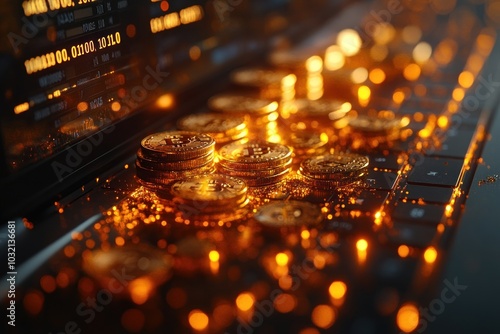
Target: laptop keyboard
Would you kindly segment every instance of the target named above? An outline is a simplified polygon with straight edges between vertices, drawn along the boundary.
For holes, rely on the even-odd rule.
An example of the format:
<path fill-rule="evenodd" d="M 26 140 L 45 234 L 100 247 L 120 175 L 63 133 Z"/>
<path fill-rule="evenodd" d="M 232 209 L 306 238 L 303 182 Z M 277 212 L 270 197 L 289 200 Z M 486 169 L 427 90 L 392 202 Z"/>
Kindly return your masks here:
<path fill-rule="evenodd" d="M 41 328 L 58 332 L 69 325 L 87 332 L 258 333 L 369 333 L 411 332 L 418 329 L 418 306 L 427 303 L 465 201 L 486 133 L 482 112 L 482 96 L 491 95 L 487 74 L 480 71 L 492 48 L 495 37 L 487 30 L 480 30 L 474 23 L 466 37 L 453 39 L 457 21 L 438 21 L 438 33 L 429 37 L 429 43 L 390 43 L 385 46 L 390 54 L 384 61 L 361 64 L 366 58 L 354 57 L 340 70 L 325 70 L 318 75 L 323 91 L 319 99 L 341 99 L 350 105 L 349 123 L 334 129 L 328 128 L 328 144 L 305 155 L 352 153 L 368 157 L 369 164 L 361 179 L 341 187 L 322 188 L 322 180 L 309 187 L 298 174 L 302 158 L 295 159 L 290 172 L 276 183 L 248 188 L 246 210 L 228 210 L 194 223 L 173 199 L 166 184 L 139 183 L 131 161 L 120 174 L 106 181 L 104 188 L 109 193 L 133 190 L 126 198 L 104 211 L 103 216 L 84 232 L 74 234 L 68 244 L 19 289 L 27 314 L 19 328 Z M 351 72 L 364 67 L 367 78 L 359 83 L 351 83 L 346 92 L 336 85 L 346 80 L 343 71 Z M 285 122 L 278 124 L 281 140 L 289 140 L 296 128 Z M 320 133 L 324 127 L 313 122 L 296 126 Z M 297 84 L 307 82 L 304 72 L 296 71 Z M 397 119 L 401 128 L 383 126 Z M 403 30 L 396 30 L 396 39 L 402 38 Z M 411 52 L 397 50 L 403 45 Z M 434 52 L 426 56 L 427 46 Z"/>

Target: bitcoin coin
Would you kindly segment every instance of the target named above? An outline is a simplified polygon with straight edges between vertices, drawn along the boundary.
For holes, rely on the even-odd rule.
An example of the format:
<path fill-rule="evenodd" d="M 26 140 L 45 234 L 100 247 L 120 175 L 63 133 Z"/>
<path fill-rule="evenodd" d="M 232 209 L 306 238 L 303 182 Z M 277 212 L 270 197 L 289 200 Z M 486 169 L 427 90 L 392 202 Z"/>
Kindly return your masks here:
<path fill-rule="evenodd" d="M 234 83 L 242 85 L 259 87 L 263 87 L 273 85 L 281 86 L 281 80 L 288 75 L 288 72 L 279 70 L 258 68 L 245 68 L 243 69 L 239 69 L 235 71 L 231 74 L 231 78 Z"/>
<path fill-rule="evenodd" d="M 142 149 L 139 149 L 137 153 L 137 161 L 139 162 L 140 166 L 148 169 L 160 171 L 179 171 L 197 168 L 203 167 L 214 162 L 214 153 L 212 152 L 200 157 L 187 160 L 183 160 L 168 162 L 161 161 L 148 159 L 142 152 Z"/>
<path fill-rule="evenodd" d="M 326 99 L 315 100 L 301 99 L 297 99 L 287 103 L 287 108 L 290 108 L 290 113 L 297 117 L 329 119 L 331 121 L 336 121 L 341 119 L 346 116 L 351 109 L 349 104 L 346 104 L 342 101 Z"/>
<path fill-rule="evenodd" d="M 404 119 L 399 117 L 390 118 L 386 117 L 380 117 L 364 115 L 359 115 L 355 118 L 349 119 L 349 125 L 353 131 L 360 133 L 366 136 L 383 136 L 393 134 L 394 132 L 398 132 L 401 128 L 405 126 Z"/>
<path fill-rule="evenodd" d="M 212 110 L 220 112 L 243 115 L 248 114 L 255 114 L 257 115 L 268 114 L 277 110 L 278 108 L 278 103 L 274 101 L 247 96 L 239 94 L 231 94 L 228 93 L 217 95 L 209 99 L 208 105 Z"/>
<path fill-rule="evenodd" d="M 208 164 L 202 167 L 184 170 L 170 171 L 164 171 L 149 169 L 142 166 L 138 160 L 135 164 L 136 168 L 136 173 L 137 177 L 145 181 L 152 183 L 157 183 L 166 184 L 170 183 L 174 179 L 184 178 L 198 175 L 202 174 L 206 174 L 213 173 L 215 170 L 214 163 Z"/>
<path fill-rule="evenodd" d="M 323 215 L 319 206 L 305 201 L 297 201 L 277 201 L 261 206 L 254 215 L 253 218 L 261 224 L 267 227 L 278 228 L 285 227 L 314 226 L 319 224 L 323 219 Z"/>
<path fill-rule="evenodd" d="M 288 146 L 264 141 L 253 140 L 246 143 L 233 143 L 223 146 L 219 151 L 219 162 L 222 166 L 234 169 L 263 169 L 281 166 L 287 162 L 291 158 L 292 151 Z"/>
<path fill-rule="evenodd" d="M 240 200 L 245 198 L 248 188 L 244 180 L 238 178 L 220 174 L 212 174 L 208 175 L 201 175 L 179 180 L 172 184 L 172 194 L 183 202 L 195 203 L 206 206 L 215 205 L 237 204 Z"/>
<path fill-rule="evenodd" d="M 226 167 L 222 165 L 219 165 L 219 169 L 222 174 L 238 177 L 246 178 L 263 177 L 273 176 L 282 172 L 290 167 L 292 163 L 292 159 L 290 159 L 282 165 L 277 167 L 262 169 L 256 169 L 258 170 L 250 169 L 234 169 Z"/>
<path fill-rule="evenodd" d="M 369 161 L 369 157 L 356 154 L 346 153 L 340 154 L 329 154 L 312 157 L 305 160 L 301 163 L 299 170 L 300 174 L 312 179 L 320 179 L 324 180 L 326 179 L 337 180 L 346 178 L 359 176 L 368 167 Z"/>
<path fill-rule="evenodd" d="M 214 139 L 227 137 L 230 136 L 237 136 L 246 129 L 246 126 L 244 118 L 236 115 L 228 118 L 227 115 L 216 113 L 203 113 L 201 114 L 194 114 L 181 119 L 177 124 L 178 128 L 185 131 L 199 131 L 211 135 Z"/>
<path fill-rule="evenodd" d="M 205 155 L 214 150 L 215 143 L 214 139 L 207 134 L 184 131 L 167 131 L 150 135 L 142 140 L 141 143 L 142 153 L 146 156 L 153 159 L 161 159 L 165 161 L 172 161 L 192 159 Z"/>

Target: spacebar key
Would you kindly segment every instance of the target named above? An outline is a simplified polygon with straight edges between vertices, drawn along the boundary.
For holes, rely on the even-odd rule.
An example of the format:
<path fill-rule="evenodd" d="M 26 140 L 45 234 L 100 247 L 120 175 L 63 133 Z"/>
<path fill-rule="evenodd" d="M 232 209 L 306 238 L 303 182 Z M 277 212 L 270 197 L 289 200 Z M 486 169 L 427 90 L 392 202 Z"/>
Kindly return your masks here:
<path fill-rule="evenodd" d="M 462 171 L 464 161 L 463 159 L 441 158 L 425 157 L 423 160 L 416 164 L 409 174 L 408 181 L 409 183 L 414 184 L 435 185 L 449 187 L 455 187 L 458 185 Z"/>

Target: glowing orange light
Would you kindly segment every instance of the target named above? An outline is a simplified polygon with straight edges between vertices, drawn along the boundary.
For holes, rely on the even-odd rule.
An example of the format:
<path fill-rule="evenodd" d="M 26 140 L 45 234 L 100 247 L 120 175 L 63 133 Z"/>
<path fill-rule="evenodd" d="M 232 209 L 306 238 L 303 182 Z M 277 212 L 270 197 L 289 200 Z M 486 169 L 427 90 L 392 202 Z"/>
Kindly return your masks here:
<path fill-rule="evenodd" d="M 439 117 L 437 121 L 437 125 L 441 128 L 446 128 L 448 125 L 448 118 L 445 116 L 443 115 Z"/>
<path fill-rule="evenodd" d="M 305 65 L 308 72 L 312 72 L 314 73 L 321 72 L 321 71 L 323 67 L 323 62 L 322 58 L 316 55 L 315 56 L 311 56 L 311 57 L 307 59 Z"/>
<path fill-rule="evenodd" d="M 27 312 L 32 315 L 36 315 L 40 313 L 43 307 L 44 301 L 44 297 L 43 293 L 37 290 L 33 291 L 31 291 L 26 294 L 23 299 L 23 304 Z"/>
<path fill-rule="evenodd" d="M 138 305 L 144 304 L 149 298 L 154 287 L 152 281 L 148 278 L 138 278 L 129 283 L 128 287 L 132 301 Z"/>
<path fill-rule="evenodd" d="M 88 110 L 88 103 L 84 101 L 77 103 L 77 109 L 79 112 L 83 112 L 87 110 Z"/>
<path fill-rule="evenodd" d="M 123 237 L 119 236 L 115 238 L 115 244 L 118 246 L 123 246 L 125 243 L 125 241 Z"/>
<path fill-rule="evenodd" d="M 310 236 L 310 232 L 307 230 L 303 230 L 301 233 L 301 238 L 304 239 L 309 239 Z"/>
<path fill-rule="evenodd" d="M 410 253 L 410 248 L 408 246 L 404 245 L 400 245 L 398 248 L 398 255 L 402 258 L 406 258 Z"/>
<path fill-rule="evenodd" d="M 168 11 L 169 7 L 169 5 L 168 1 L 161 1 L 160 6 L 161 10 L 165 12 Z"/>
<path fill-rule="evenodd" d="M 274 300 L 274 306 L 278 312 L 283 313 L 288 313 L 292 311 L 293 311 L 297 304 L 297 301 L 295 297 L 289 294 L 285 293 L 278 295 Z"/>
<path fill-rule="evenodd" d="M 467 71 L 464 71 L 459 75 L 458 82 L 463 88 L 467 88 L 471 87 L 474 82 L 474 76 L 471 72 Z"/>
<path fill-rule="evenodd" d="M 14 107 L 14 113 L 16 114 L 20 114 L 28 110 L 29 108 L 29 104 L 28 102 L 24 102 L 24 103 L 18 105 Z"/>
<path fill-rule="evenodd" d="M 433 263 L 436 261 L 437 257 L 437 250 L 433 247 L 431 246 L 427 248 L 424 253 L 424 260 L 428 263 Z"/>
<path fill-rule="evenodd" d="M 396 320 L 398 325 L 399 329 L 406 333 L 409 333 L 413 331 L 417 328 L 419 321 L 419 312 L 416 306 L 409 304 L 404 304 L 398 311 Z"/>
<path fill-rule="evenodd" d="M 172 94 L 167 94 L 169 93 L 162 95 L 156 100 L 156 105 L 160 108 L 165 109 L 169 109 L 173 107 L 175 102 L 174 97 Z"/>
<path fill-rule="evenodd" d="M 417 44 L 413 50 L 413 57 L 416 62 L 420 64 L 424 63 L 428 61 L 432 54 L 432 47 L 427 43 L 425 42 L 421 42 Z"/>
<path fill-rule="evenodd" d="M 452 95 L 453 99 L 458 102 L 462 101 L 465 96 L 465 92 L 463 88 L 458 87 L 453 90 Z"/>
<path fill-rule="evenodd" d="M 197 46 L 192 46 L 189 51 L 189 53 L 190 59 L 194 61 L 199 59 L 201 55 L 201 49 Z"/>
<path fill-rule="evenodd" d="M 131 38 L 135 37 L 136 33 L 136 29 L 135 25 L 131 24 L 130 24 L 128 25 L 127 25 L 126 29 L 126 33 L 129 38 Z"/>
<path fill-rule="evenodd" d="M 357 31 L 353 29 L 344 29 L 338 34 L 337 39 L 337 43 L 342 51 L 346 56 L 352 56 L 358 53 L 362 45 L 362 41 Z"/>
<path fill-rule="evenodd" d="M 255 300 L 253 294 L 246 292 L 248 293 L 241 293 L 236 299 L 236 304 L 239 309 L 243 311 L 247 311 L 251 309 L 253 307 Z"/>
<path fill-rule="evenodd" d="M 54 278 L 52 276 L 48 275 L 44 275 L 40 280 L 40 285 L 45 292 L 47 293 L 51 293 L 55 291 L 56 287 L 56 282 Z"/>
<path fill-rule="evenodd" d="M 382 213 L 381 211 L 377 211 L 374 216 L 375 220 L 374 218 L 374 223 L 377 225 L 381 225 L 383 217 Z"/>
<path fill-rule="evenodd" d="M 209 258 L 211 262 L 218 262 L 220 258 L 220 255 L 218 251 L 214 250 L 213 250 L 209 252 Z"/>
<path fill-rule="evenodd" d="M 404 92 L 400 91 L 395 91 L 393 94 L 393 100 L 396 104 L 400 104 L 404 101 L 405 97 L 405 96 Z"/>
<path fill-rule="evenodd" d="M 367 69 L 363 67 L 359 67 L 354 70 L 353 71 L 351 74 L 351 78 L 352 82 L 356 84 L 360 84 L 364 82 L 368 79 L 369 74 Z"/>
<path fill-rule="evenodd" d="M 114 101 L 111 105 L 111 107 L 112 111 L 116 112 L 120 111 L 121 107 L 121 106 L 120 102 L 116 101 Z"/>
<path fill-rule="evenodd" d="M 368 242 L 364 239 L 360 239 L 356 242 L 356 246 L 357 250 L 363 252 L 367 250 L 368 246 Z"/>
<path fill-rule="evenodd" d="M 379 84 L 385 81 L 386 77 L 386 76 L 385 72 L 381 69 L 380 68 L 376 68 L 372 70 L 371 70 L 369 74 L 369 80 L 376 84 Z"/>
<path fill-rule="evenodd" d="M 311 317 L 313 322 L 316 326 L 321 328 L 326 329 L 332 326 L 335 321 L 335 312 L 333 308 L 331 306 L 327 305 L 318 305 L 313 309 Z"/>
<path fill-rule="evenodd" d="M 413 81 L 417 80 L 420 76 L 421 72 L 421 69 L 419 65 L 412 63 L 406 66 L 403 72 L 403 76 L 409 81 Z"/>
<path fill-rule="evenodd" d="M 289 259 L 287 254 L 281 252 L 277 254 L 275 258 L 276 262 L 279 266 L 286 266 L 288 263 Z"/>
<path fill-rule="evenodd" d="M 329 292 L 331 297 L 335 299 L 340 299 L 344 297 L 346 293 L 347 289 L 347 287 L 345 283 L 341 281 L 333 281 L 329 287 Z"/>
<path fill-rule="evenodd" d="M 200 331 L 206 329 L 209 323 L 209 319 L 207 315 L 200 310 L 197 309 L 190 312 L 188 318 L 189 323 L 193 329 Z"/>
<path fill-rule="evenodd" d="M 332 45 L 326 49 L 324 62 L 325 68 L 331 71 L 337 70 L 343 67 L 345 63 L 345 57 L 340 48 L 338 45 Z"/>
<path fill-rule="evenodd" d="M 358 99 L 360 103 L 360 104 L 364 106 L 368 104 L 369 100 L 370 100 L 371 92 L 370 88 L 367 86 L 363 85 L 358 88 Z"/>

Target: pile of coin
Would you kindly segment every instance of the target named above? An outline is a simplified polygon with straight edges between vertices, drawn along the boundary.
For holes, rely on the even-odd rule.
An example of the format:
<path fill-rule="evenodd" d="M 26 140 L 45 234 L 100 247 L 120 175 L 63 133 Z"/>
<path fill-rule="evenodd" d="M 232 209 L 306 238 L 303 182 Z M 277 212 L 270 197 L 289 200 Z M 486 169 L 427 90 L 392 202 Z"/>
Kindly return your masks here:
<path fill-rule="evenodd" d="M 136 174 L 142 184 L 155 188 L 159 186 L 163 186 L 167 185 L 176 179 L 202 174 L 211 173 L 215 171 L 214 162 L 214 154 L 215 140 L 207 134 L 183 131 L 167 131 L 149 135 L 141 141 L 141 146 L 137 152 L 136 167 Z"/>
<path fill-rule="evenodd" d="M 294 164 L 298 163 L 303 160 L 313 155 L 323 154 L 326 150 L 326 146 L 329 140 L 328 135 L 323 132 L 303 131 L 299 131 L 291 132 L 285 140 L 286 144 L 293 147 L 293 160 Z"/>
<path fill-rule="evenodd" d="M 350 137 L 350 146 L 354 149 L 374 147 L 377 147 L 381 144 L 389 144 L 394 141 L 400 139 L 404 139 L 403 129 L 409 124 L 409 119 L 405 117 L 400 117 L 389 111 L 383 111 L 376 115 L 358 115 L 355 117 L 349 118 L 349 125 L 347 137 Z"/>
<path fill-rule="evenodd" d="M 262 141 L 255 140 L 245 143 L 232 143 L 224 146 L 218 151 L 219 167 L 219 172 L 223 174 L 243 178 L 250 187 L 254 187 L 267 185 L 281 181 L 286 177 L 290 170 L 292 162 L 292 152 L 291 148 L 285 145 Z"/>
<path fill-rule="evenodd" d="M 190 115 L 179 120 L 177 126 L 180 130 L 187 131 L 203 132 L 211 136 L 216 142 L 216 146 L 221 146 L 228 143 L 245 139 L 248 134 L 248 129 L 246 125 L 244 117 L 236 115 L 231 117 L 220 113 L 202 113 L 200 114 L 196 114 Z"/>
<path fill-rule="evenodd" d="M 239 94 L 226 93 L 215 96 L 208 100 L 208 105 L 211 110 L 222 113 L 230 117 L 239 116 L 243 116 L 249 132 L 249 139 L 264 139 L 268 140 L 277 134 L 278 125 L 277 121 L 279 117 L 278 108 L 278 102 Z"/>
<path fill-rule="evenodd" d="M 296 99 L 281 104 L 280 109 L 281 116 L 290 129 L 294 131 L 306 129 L 315 131 L 318 130 L 326 131 L 330 133 L 336 128 L 340 128 L 347 125 L 347 119 L 346 117 L 351 110 L 351 104 L 337 100 L 327 99 L 312 100 L 304 99 Z"/>
<path fill-rule="evenodd" d="M 188 220 L 194 222 L 225 222 L 239 219 L 247 213 L 247 206 L 249 202 L 247 198 L 247 193 L 248 187 L 244 180 L 238 178 L 220 174 L 206 174 L 180 179 L 172 183 L 171 188 L 171 192 L 173 196 L 173 202 L 176 203 L 178 211 L 184 221 Z"/>
<path fill-rule="evenodd" d="M 257 95 L 262 98 L 267 99 L 277 100 L 281 99 L 282 91 L 282 80 L 290 73 L 283 70 L 260 68 L 243 68 L 234 71 L 231 75 L 232 82 L 245 88 L 250 91 L 256 91 Z"/>
<path fill-rule="evenodd" d="M 369 157 L 350 153 L 340 153 L 338 154 L 328 154 L 312 157 L 307 159 L 302 162 L 297 173 L 307 185 L 321 189 L 326 190 L 344 186 L 360 181 L 362 177 L 366 175 L 369 162 Z"/>

